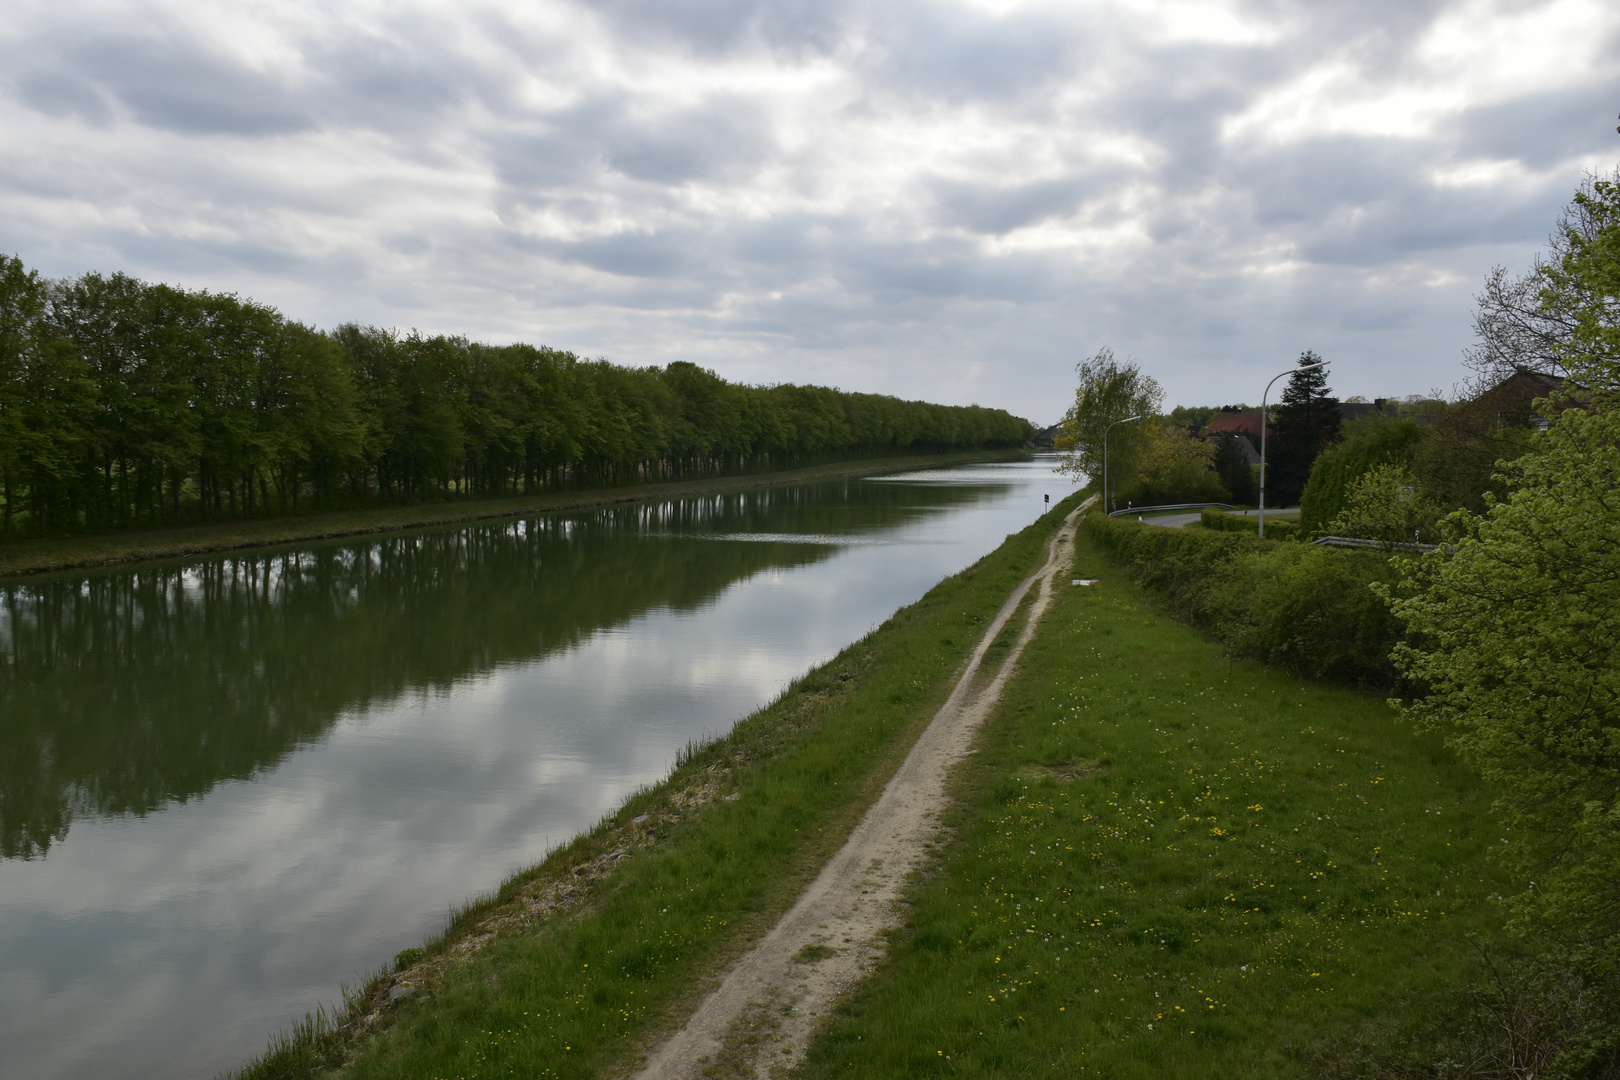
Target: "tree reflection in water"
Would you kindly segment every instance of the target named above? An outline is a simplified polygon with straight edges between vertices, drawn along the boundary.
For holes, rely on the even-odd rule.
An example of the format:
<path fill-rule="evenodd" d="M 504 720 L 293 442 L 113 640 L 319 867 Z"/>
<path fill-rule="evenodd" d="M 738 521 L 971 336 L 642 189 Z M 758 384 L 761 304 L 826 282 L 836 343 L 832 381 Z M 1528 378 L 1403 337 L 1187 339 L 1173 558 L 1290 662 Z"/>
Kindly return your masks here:
<path fill-rule="evenodd" d="M 418 532 L 363 542 L 347 542 L 35 581 L 0 589 L 0 857 L 38 857 L 65 837 L 75 818 L 145 813 L 202 796 L 219 783 L 272 769 L 296 748 L 320 739 L 345 712 L 413 692 L 440 691 L 505 663 L 535 659 L 656 608 L 687 610 L 709 603 L 730 584 L 767 570 L 802 565 L 828 557 L 839 541 L 876 536 L 927 513 L 990 496 L 999 486 L 862 484 L 858 498 L 845 498 L 840 482 Z M 783 536 L 780 542 L 714 543 L 727 535 Z"/>

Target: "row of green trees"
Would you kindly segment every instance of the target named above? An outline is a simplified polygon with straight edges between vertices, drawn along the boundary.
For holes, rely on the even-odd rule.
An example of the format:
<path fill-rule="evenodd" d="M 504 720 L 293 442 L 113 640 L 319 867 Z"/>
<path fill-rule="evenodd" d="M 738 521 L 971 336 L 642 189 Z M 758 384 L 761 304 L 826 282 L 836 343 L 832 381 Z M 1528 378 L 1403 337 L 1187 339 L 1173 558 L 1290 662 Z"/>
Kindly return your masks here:
<path fill-rule="evenodd" d="M 5 538 L 72 534 L 430 498 L 501 495 L 791 466 L 886 453 L 1017 446 L 1033 433 L 1029 423 L 995 408 L 942 406 L 809 386 L 734 385 L 691 363 L 633 369 L 525 343 L 502 346 L 348 324 L 323 333 L 246 298 L 148 283 L 120 274 L 48 281 L 13 257 L 0 256 L 0 484 Z"/>

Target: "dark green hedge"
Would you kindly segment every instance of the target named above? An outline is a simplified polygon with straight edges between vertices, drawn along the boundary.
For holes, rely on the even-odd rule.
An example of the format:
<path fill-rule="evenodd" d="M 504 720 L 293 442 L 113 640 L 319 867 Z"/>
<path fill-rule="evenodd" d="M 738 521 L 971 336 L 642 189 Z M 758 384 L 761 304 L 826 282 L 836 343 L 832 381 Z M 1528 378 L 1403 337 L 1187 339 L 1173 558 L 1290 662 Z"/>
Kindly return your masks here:
<path fill-rule="evenodd" d="M 1397 577 L 1391 558 L 1383 553 L 1281 542 L 1238 533 L 1166 528 L 1091 513 L 1083 520 L 1083 531 L 1113 559 L 1127 566 L 1135 579 L 1164 598 L 1178 616 L 1213 634 L 1237 655 L 1258 659 L 1304 677 L 1379 689 L 1392 688 L 1396 676 L 1388 656 L 1399 635 L 1399 626 L 1370 586 L 1376 581 L 1395 585 Z"/>
<path fill-rule="evenodd" d="M 1201 524 L 1205 529 L 1258 535 L 1258 519 L 1243 517 L 1213 508 L 1205 508 L 1201 513 Z M 1297 521 L 1280 517 L 1267 517 L 1267 539 L 1276 540 L 1294 539 L 1299 535 L 1300 527 Z"/>

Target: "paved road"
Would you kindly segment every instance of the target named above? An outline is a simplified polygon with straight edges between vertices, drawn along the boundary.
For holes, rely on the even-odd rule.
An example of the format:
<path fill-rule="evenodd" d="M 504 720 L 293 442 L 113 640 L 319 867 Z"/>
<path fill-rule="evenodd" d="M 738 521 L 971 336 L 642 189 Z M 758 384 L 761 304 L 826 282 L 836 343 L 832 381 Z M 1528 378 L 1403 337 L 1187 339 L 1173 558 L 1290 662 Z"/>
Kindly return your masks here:
<path fill-rule="evenodd" d="M 1173 528 L 1180 528 L 1189 523 L 1199 521 L 1202 516 L 1199 512 L 1168 514 L 1142 518 L 1145 523 Z"/>
<path fill-rule="evenodd" d="M 1146 523 L 1171 528 L 1180 528 L 1189 523 L 1199 521 L 1201 516 L 1200 512 L 1157 515 L 1140 519 Z M 1297 517 L 1301 511 L 1297 508 L 1292 509 L 1267 510 L 1267 517 Z M 1253 518 L 1258 516 L 1257 511 L 1231 511 L 1238 516 Z"/>

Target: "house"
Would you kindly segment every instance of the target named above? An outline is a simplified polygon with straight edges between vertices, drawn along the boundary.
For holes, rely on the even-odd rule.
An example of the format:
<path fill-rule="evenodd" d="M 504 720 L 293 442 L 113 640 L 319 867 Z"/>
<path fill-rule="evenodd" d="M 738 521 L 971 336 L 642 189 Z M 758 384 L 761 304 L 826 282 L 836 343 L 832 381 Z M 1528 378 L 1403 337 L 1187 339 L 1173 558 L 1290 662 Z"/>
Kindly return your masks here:
<path fill-rule="evenodd" d="M 1212 418 L 1202 437 L 1217 446 L 1228 441 L 1235 443 L 1250 467 L 1260 464 L 1260 455 L 1256 445 L 1260 438 L 1261 417 L 1260 410 L 1226 406 Z"/>
<path fill-rule="evenodd" d="M 1341 423 L 1347 424 L 1355 420 L 1361 419 L 1369 415 L 1386 416 L 1383 406 L 1385 399 L 1380 399 L 1376 402 L 1341 402 L 1339 406 L 1341 419 Z M 1387 415 L 1394 415 L 1393 410 Z"/>
<path fill-rule="evenodd" d="M 1534 426 L 1545 428 L 1548 421 L 1534 412 L 1533 404 L 1536 399 L 1554 395 L 1562 389 L 1565 381 L 1563 377 L 1520 367 L 1514 374 L 1474 397 L 1465 407 L 1476 423 L 1493 421 L 1511 426 Z"/>
<path fill-rule="evenodd" d="M 1261 413 L 1259 409 L 1243 409 L 1227 406 L 1214 416 L 1205 432 L 1205 438 L 1243 434 L 1254 440 L 1261 439 Z"/>

